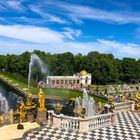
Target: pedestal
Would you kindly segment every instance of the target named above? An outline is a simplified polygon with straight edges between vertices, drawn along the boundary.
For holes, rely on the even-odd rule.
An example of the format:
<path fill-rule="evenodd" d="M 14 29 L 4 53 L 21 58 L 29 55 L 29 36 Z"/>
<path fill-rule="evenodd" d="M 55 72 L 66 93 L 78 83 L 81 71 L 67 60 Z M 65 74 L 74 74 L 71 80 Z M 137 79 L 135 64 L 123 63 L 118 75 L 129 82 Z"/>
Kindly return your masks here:
<path fill-rule="evenodd" d="M 37 120 L 35 120 L 39 123 L 46 123 L 47 122 L 46 115 L 46 110 L 42 110 L 38 109 L 37 114 Z"/>
<path fill-rule="evenodd" d="M 34 113 L 27 113 L 26 118 L 28 122 L 34 122 Z"/>
<path fill-rule="evenodd" d="M 18 124 L 20 122 L 19 119 L 14 119 L 13 122 L 13 124 Z"/>
<path fill-rule="evenodd" d="M 117 122 L 117 115 L 116 114 L 112 114 L 111 117 L 111 122 L 114 126 Z"/>

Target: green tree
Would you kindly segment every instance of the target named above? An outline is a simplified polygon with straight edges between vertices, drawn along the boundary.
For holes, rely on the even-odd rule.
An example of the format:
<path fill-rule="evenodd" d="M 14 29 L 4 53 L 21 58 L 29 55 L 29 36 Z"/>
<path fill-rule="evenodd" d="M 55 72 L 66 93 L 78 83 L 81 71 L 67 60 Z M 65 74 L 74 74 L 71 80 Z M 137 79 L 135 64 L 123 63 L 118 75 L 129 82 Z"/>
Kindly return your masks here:
<path fill-rule="evenodd" d="M 137 65 L 136 60 L 132 58 L 123 58 L 122 62 L 122 66 L 124 75 L 124 79 L 123 77 L 124 82 L 131 83 L 133 83 L 135 79 L 136 81 L 137 77 L 137 67 L 136 69 Z"/>

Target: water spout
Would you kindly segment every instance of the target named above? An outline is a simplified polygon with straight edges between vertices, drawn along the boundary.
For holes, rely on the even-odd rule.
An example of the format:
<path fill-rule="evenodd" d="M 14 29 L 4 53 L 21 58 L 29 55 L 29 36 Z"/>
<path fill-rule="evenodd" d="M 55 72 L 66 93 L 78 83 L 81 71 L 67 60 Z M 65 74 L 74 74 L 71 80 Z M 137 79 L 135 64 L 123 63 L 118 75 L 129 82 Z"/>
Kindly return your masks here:
<path fill-rule="evenodd" d="M 83 100 L 80 96 L 79 98 L 77 97 L 75 101 L 75 107 L 80 107 L 85 108 L 86 112 L 85 116 L 86 114 L 86 117 L 90 117 L 95 115 L 95 108 L 96 110 L 95 102 L 93 98 L 89 96 L 86 89 L 83 89 Z"/>
<path fill-rule="evenodd" d="M 9 108 L 9 107 L 8 103 L 6 99 L 2 94 L 0 91 L 0 113 L 3 114 L 8 114 Z"/>
<path fill-rule="evenodd" d="M 38 65 L 40 69 L 43 74 L 46 74 L 47 70 L 46 66 L 36 54 L 32 54 L 30 60 L 29 67 L 28 80 L 28 93 L 29 91 L 31 79 L 31 76 L 33 68 L 37 66 L 34 64 L 37 64 Z"/>

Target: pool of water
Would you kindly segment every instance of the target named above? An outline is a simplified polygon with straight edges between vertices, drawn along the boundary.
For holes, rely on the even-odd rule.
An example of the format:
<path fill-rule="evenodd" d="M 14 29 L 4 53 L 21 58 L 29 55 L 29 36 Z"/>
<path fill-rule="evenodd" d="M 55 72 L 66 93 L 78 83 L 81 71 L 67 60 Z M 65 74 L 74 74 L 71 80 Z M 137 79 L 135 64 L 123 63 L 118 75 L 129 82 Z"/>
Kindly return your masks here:
<path fill-rule="evenodd" d="M 18 91 L 16 91 L 10 87 L 8 86 L 4 83 L 0 82 L 0 93 L 2 96 L 3 97 L 7 100 L 8 106 L 8 110 L 12 109 L 15 110 L 19 107 L 19 102 L 22 100 L 26 101 L 24 100 L 26 100 L 25 97 L 21 96 Z M 46 99 L 46 106 L 47 110 L 54 110 L 55 112 L 55 107 L 57 103 L 59 103 L 63 106 L 62 107 L 61 113 L 65 115 L 72 116 L 74 116 L 73 109 L 74 111 L 74 102 L 66 100 L 67 99 Z M 0 102 L 0 114 L 2 114 L 5 112 L 2 110 L 5 110 L 1 107 L 3 107 L 1 99 L 2 100 L 3 100 L 1 97 Z M 34 101 L 37 106 L 38 106 L 38 102 L 37 99 L 32 100 Z"/>
<path fill-rule="evenodd" d="M 46 106 L 47 110 L 54 110 L 55 112 L 55 107 L 58 103 L 62 105 L 62 108 L 61 113 L 68 116 L 74 116 L 73 109 L 74 111 L 74 104 L 76 104 L 72 101 L 71 101 L 64 99 L 46 99 Z M 38 102 L 37 99 L 34 99 L 34 103 L 38 106 Z"/>
<path fill-rule="evenodd" d="M 15 110 L 16 110 L 17 107 L 19 103 L 17 103 L 21 100 L 25 100 L 26 99 L 22 96 L 16 91 L 5 84 L 0 82 L 0 96 L 1 94 L 0 101 L 0 114 L 4 113 L 4 112 L 3 110 L 7 108 L 7 106 L 8 104 L 8 110 L 12 109 Z M 6 103 L 7 105 L 5 105 Z"/>

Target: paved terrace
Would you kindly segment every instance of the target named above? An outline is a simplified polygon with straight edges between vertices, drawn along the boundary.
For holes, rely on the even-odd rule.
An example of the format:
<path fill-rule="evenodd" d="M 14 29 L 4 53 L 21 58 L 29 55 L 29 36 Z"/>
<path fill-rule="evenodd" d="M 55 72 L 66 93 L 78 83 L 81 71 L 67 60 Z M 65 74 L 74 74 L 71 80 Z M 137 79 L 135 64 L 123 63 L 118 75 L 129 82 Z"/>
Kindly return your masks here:
<path fill-rule="evenodd" d="M 140 113 L 136 112 L 126 111 L 122 111 L 124 112 L 118 112 L 117 115 L 117 119 L 118 121 L 116 125 L 112 126 L 110 126 L 98 129 L 85 133 L 81 133 L 77 131 L 75 131 L 69 130 L 69 131 L 52 127 L 53 126 L 45 125 L 38 129 L 24 134 L 23 139 L 32 140 L 45 140 L 43 139 L 50 140 L 59 140 L 57 139 L 64 140 L 94 140 L 92 139 L 99 140 L 140 140 Z"/>

